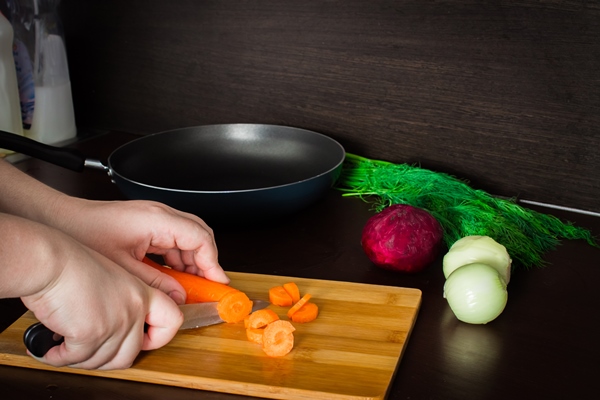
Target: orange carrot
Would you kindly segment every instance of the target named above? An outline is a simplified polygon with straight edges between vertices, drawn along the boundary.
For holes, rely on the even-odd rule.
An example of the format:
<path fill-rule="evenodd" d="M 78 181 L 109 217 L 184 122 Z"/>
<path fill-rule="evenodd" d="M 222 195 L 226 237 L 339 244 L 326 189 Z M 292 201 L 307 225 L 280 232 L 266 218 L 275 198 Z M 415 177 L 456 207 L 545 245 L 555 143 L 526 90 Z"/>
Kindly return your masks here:
<path fill-rule="evenodd" d="M 160 271 L 176 279 L 183 287 L 187 295 L 186 300 L 186 304 L 202 302 L 210 302 L 219 301 L 225 294 L 237 291 L 236 289 L 224 284 L 217 282 L 195 275 L 175 270 L 161 265 L 146 257 L 144 257 L 143 262 Z"/>
<path fill-rule="evenodd" d="M 292 314 L 291 318 L 293 322 L 300 323 L 304 323 L 312 321 L 317 318 L 319 311 L 318 307 L 315 303 L 307 302 L 302 307 Z"/>
<path fill-rule="evenodd" d="M 227 293 L 220 299 L 217 306 L 217 310 L 221 319 L 226 322 L 231 323 L 235 323 L 243 321 L 245 317 L 249 315 L 252 310 L 253 302 L 249 299 L 245 293 L 236 290 L 236 291 Z"/>
<path fill-rule="evenodd" d="M 263 341 L 264 329 L 260 328 L 247 328 L 246 331 L 247 336 L 248 340 L 254 343 L 258 344 L 262 346 L 263 345 Z"/>
<path fill-rule="evenodd" d="M 248 324 L 248 328 L 263 328 L 270 323 L 279 319 L 279 317 L 273 310 L 269 309 L 263 309 L 253 312 L 249 317 Z"/>
<path fill-rule="evenodd" d="M 175 270 L 161 265 L 146 257 L 142 260 L 152 267 L 176 279 L 183 287 L 186 292 L 186 304 L 205 302 L 219 302 L 217 309 L 221 318 L 226 322 L 236 323 L 241 321 L 250 314 L 253 302 L 242 292 L 230 286 L 195 275 Z"/>
<path fill-rule="evenodd" d="M 295 329 L 289 321 L 282 320 L 278 320 L 271 323 L 264 328 L 263 339 L 263 350 L 269 357 L 280 357 L 289 353 L 292 349 L 294 345 L 294 337 L 293 333 Z"/>
<path fill-rule="evenodd" d="M 294 304 L 300 300 L 300 292 L 298 286 L 293 282 L 288 282 L 290 283 L 285 283 L 283 286 L 285 290 L 289 293 L 292 298 L 292 303 Z"/>
<path fill-rule="evenodd" d="M 294 313 L 295 313 L 310 300 L 311 296 L 310 294 L 305 294 L 297 303 L 288 310 L 287 315 L 290 319 Z"/>
<path fill-rule="evenodd" d="M 276 286 L 269 289 L 269 298 L 271 303 L 278 306 L 285 306 L 283 307 L 291 306 L 293 303 L 292 298 L 289 293 L 285 290 L 283 286 Z"/>

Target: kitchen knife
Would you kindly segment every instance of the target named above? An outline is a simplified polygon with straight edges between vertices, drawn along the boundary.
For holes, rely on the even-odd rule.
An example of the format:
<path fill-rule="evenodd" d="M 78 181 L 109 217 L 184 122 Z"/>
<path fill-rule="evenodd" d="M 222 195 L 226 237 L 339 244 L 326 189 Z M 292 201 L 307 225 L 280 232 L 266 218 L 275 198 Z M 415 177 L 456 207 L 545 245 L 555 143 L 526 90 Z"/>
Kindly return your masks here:
<path fill-rule="evenodd" d="M 218 302 L 210 302 L 208 303 L 200 303 L 180 305 L 179 307 L 184 316 L 184 321 L 179 330 L 191 329 L 218 324 L 224 322 L 219 316 L 217 309 Z M 32 325 L 25 331 L 23 339 L 26 347 L 34 357 L 42 357 L 53 347 L 59 345 L 64 341 L 63 337 L 55 333 L 40 322 Z M 270 304 L 268 301 L 260 300 L 252 300 L 253 303 L 252 312 L 265 308 Z"/>

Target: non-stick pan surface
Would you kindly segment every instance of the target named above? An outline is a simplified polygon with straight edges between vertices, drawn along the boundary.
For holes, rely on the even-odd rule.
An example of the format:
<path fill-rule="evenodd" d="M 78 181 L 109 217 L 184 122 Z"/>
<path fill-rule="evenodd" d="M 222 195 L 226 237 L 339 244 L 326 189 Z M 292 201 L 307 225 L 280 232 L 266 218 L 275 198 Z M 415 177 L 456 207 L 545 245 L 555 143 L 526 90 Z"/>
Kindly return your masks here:
<path fill-rule="evenodd" d="M 185 128 L 148 135 L 121 146 L 110 155 L 106 169 L 125 196 L 131 199 L 145 199 L 159 201 L 178 209 L 196 214 L 213 224 L 255 221 L 270 219 L 295 212 L 313 203 L 321 197 L 337 178 L 345 155 L 343 147 L 336 141 L 324 135 L 304 129 L 275 125 L 253 124 L 223 124 Z M 0 147 L 11 148 L 4 143 L 0 139 Z M 17 151 L 29 154 L 21 147 Z"/>

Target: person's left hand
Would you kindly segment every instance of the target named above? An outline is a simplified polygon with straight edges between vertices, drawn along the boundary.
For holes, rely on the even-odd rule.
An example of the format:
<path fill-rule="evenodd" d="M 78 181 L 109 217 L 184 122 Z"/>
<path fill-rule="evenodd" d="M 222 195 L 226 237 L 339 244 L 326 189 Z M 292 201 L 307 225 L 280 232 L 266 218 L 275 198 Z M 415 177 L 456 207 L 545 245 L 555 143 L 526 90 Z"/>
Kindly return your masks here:
<path fill-rule="evenodd" d="M 158 202 L 136 200 L 104 202 L 70 198 L 76 204 L 69 204 L 69 219 L 61 221 L 59 228 L 69 234 L 79 241 L 102 254 L 140 278 L 148 284 L 165 292 L 179 304 L 185 301 L 185 291 L 174 279 L 140 262 L 147 253 L 162 255 L 169 266 L 175 269 L 198 275 L 217 282 L 229 283 L 229 279 L 218 262 L 218 252 L 213 231 L 204 221 L 197 216 L 179 211 Z"/>

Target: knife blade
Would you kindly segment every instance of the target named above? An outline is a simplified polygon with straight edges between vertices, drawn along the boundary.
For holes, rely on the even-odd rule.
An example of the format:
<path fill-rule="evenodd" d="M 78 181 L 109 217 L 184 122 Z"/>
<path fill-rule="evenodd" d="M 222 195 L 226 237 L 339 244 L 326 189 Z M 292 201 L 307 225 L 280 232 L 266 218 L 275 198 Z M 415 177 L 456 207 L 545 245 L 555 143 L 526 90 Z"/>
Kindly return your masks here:
<path fill-rule="evenodd" d="M 180 305 L 179 307 L 184 316 L 184 321 L 178 330 L 184 330 L 198 328 L 218 324 L 224 322 L 219 316 L 217 308 L 218 302 L 211 302 L 207 303 L 201 303 Z M 53 347 L 59 345 L 64 341 L 63 337 L 55 333 L 40 322 L 38 322 L 28 327 L 24 334 L 23 339 L 25 345 L 32 355 L 36 357 L 42 357 Z M 260 300 L 252 300 L 253 303 L 252 312 L 265 308 L 270 304 L 268 301 Z M 146 330 L 147 326 L 143 328 Z"/>
<path fill-rule="evenodd" d="M 218 302 L 209 302 L 207 303 L 200 303 L 180 305 L 179 307 L 184 315 L 184 321 L 179 330 L 192 329 L 217 324 L 224 322 L 219 316 L 217 309 Z M 252 312 L 265 308 L 270 304 L 268 301 L 260 300 L 253 300 Z"/>

